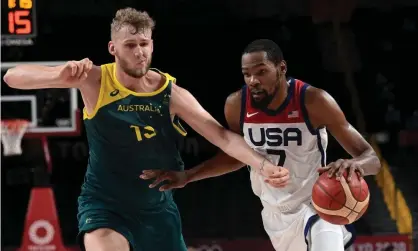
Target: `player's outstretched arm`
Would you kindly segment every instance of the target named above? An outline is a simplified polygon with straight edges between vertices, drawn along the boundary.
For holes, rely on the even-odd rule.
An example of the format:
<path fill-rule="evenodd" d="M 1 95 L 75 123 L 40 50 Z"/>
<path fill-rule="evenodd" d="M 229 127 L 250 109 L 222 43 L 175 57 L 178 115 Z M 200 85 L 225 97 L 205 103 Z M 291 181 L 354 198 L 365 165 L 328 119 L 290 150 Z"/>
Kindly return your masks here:
<path fill-rule="evenodd" d="M 215 177 L 238 170 L 244 166 L 245 164 L 221 151 L 213 157 L 207 160 L 193 168 L 186 170 L 187 180 L 188 183 L 212 177 Z M 236 133 L 240 133 L 240 112 L 241 106 L 240 102 L 241 98 L 241 91 L 233 93 L 227 98 L 224 109 L 224 114 L 230 130 Z"/>
<path fill-rule="evenodd" d="M 168 182 L 158 189 L 161 191 L 177 188 L 181 188 L 188 184 L 188 183 L 212 177 L 214 177 L 238 170 L 245 165 L 245 164 L 221 151 L 212 158 L 202 163 L 191 169 L 181 172 L 161 170 L 144 170 L 142 175 L 139 176 L 144 180 L 154 179 L 153 183 L 150 186 L 152 189 L 164 181 Z M 241 90 L 232 94 L 227 98 L 224 110 L 226 119 L 230 129 L 236 133 L 240 133 L 240 120 L 241 98 Z M 261 173 L 266 176 L 265 181 L 274 187 L 280 188 L 286 186 L 289 180 L 289 173 L 285 168 L 272 166 L 272 167 L 269 171 L 267 166 L 261 170 Z M 203 117 L 215 125 L 215 130 L 221 131 L 225 130 L 209 115 Z M 241 136 L 234 134 L 233 135 L 241 139 L 240 142 L 236 143 L 237 146 L 241 145 L 246 146 L 246 144 Z M 186 99 L 190 98 L 194 100 L 195 106 L 199 109 L 203 110 L 193 97 L 186 97 Z M 279 172 L 271 176 L 272 170 L 279 170 Z M 209 130 L 211 126 L 200 129 L 203 130 Z M 252 151 L 247 148 L 243 152 L 248 151 Z M 191 96 L 189 93 L 187 96 Z"/>
<path fill-rule="evenodd" d="M 92 69 L 99 70 L 88 58 L 78 61 L 70 61 L 63 65 L 53 67 L 27 64 L 28 65 L 19 65 L 8 70 L 4 76 L 4 80 L 10 87 L 18 89 L 32 89 L 55 88 L 79 88 L 87 80 L 89 73 Z"/>
<path fill-rule="evenodd" d="M 379 172 L 381 165 L 379 159 L 371 146 L 363 137 L 346 119 L 344 114 L 336 102 L 328 93 L 323 90 L 312 87 L 309 87 L 306 92 L 306 97 L 305 101 L 310 120 L 315 128 L 326 127 L 341 145 L 353 158 L 351 159 L 340 159 L 328 165 L 327 167 L 318 169 L 321 172 L 328 171 L 330 176 L 336 175 L 338 180 L 346 169 L 349 173 L 348 180 L 356 172 L 362 175 L 375 175 Z"/>
<path fill-rule="evenodd" d="M 187 123 L 196 131 L 213 144 L 217 146 L 227 154 L 241 161 L 246 164 L 263 171 L 266 176 L 275 175 L 282 175 L 283 169 L 272 164 L 259 154 L 254 151 L 249 147 L 241 136 L 226 129 L 215 120 L 198 102 L 188 91 L 176 85 L 173 85 L 171 101 L 171 112 L 175 113 Z"/>

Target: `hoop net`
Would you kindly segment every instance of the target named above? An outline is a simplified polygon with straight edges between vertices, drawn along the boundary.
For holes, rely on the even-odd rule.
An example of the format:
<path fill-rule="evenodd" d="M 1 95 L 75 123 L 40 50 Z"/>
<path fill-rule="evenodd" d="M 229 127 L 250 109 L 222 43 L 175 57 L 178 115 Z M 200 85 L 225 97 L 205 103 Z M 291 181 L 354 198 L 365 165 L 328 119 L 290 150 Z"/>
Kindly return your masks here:
<path fill-rule="evenodd" d="M 21 155 L 22 151 L 21 144 L 22 138 L 28 128 L 29 122 L 25 120 L 16 119 L 14 120 L 1 120 L 1 139 L 4 150 L 3 153 L 6 156 Z"/>

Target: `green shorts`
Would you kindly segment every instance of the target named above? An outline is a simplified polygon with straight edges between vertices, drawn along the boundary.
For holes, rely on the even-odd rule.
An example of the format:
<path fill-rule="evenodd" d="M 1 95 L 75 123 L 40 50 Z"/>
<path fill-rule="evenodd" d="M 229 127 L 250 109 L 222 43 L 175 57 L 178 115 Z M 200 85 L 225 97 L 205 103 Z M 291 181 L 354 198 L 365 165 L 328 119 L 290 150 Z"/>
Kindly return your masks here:
<path fill-rule="evenodd" d="M 79 225 L 79 233 L 77 238 L 82 250 L 85 250 L 83 238 L 85 233 L 91 232 L 100 228 L 107 228 L 112 229 L 123 235 L 128 241 L 131 247 L 131 251 L 188 251 L 182 235 L 181 218 L 177 207 L 174 202 L 170 202 L 163 208 L 151 211 L 141 211 L 136 214 L 128 214 L 124 212 L 118 212 L 118 210 L 108 210 L 104 208 L 98 208 L 89 203 L 93 207 L 89 210 L 89 204 L 79 209 L 78 219 Z"/>

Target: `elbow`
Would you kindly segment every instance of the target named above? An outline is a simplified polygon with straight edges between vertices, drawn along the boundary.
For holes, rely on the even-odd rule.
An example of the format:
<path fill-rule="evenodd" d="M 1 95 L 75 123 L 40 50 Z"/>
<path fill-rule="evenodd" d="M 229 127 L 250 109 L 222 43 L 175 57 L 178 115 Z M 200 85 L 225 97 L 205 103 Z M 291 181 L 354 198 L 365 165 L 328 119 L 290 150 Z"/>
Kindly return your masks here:
<path fill-rule="evenodd" d="M 17 73 L 16 74 L 16 69 L 9 69 L 6 73 L 3 78 L 4 82 L 10 87 L 14 88 L 18 88 L 20 80 L 18 79 L 20 79 Z"/>
<path fill-rule="evenodd" d="M 376 171 L 375 175 L 377 175 L 380 171 L 382 169 L 382 165 L 380 159 L 376 156 L 375 155 L 376 163 Z"/>
<path fill-rule="evenodd" d="M 3 78 L 4 82 L 9 86 L 12 87 L 13 79 L 12 72 L 11 74 L 11 69 L 7 70 L 7 71 Z"/>
<path fill-rule="evenodd" d="M 373 167 L 372 169 L 372 173 L 370 174 L 374 175 L 377 175 L 380 171 L 382 167 L 381 161 L 380 160 L 376 153 L 375 154 L 374 150 L 371 156 L 371 162 Z"/>

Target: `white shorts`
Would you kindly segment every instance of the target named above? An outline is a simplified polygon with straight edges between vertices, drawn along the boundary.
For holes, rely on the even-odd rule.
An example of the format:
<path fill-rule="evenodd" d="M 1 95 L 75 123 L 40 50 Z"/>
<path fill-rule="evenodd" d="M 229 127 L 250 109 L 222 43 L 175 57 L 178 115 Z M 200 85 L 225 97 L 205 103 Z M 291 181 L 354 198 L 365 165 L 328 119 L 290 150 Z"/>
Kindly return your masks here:
<path fill-rule="evenodd" d="M 262 218 L 264 227 L 276 251 L 309 251 L 308 244 L 310 241 L 310 229 L 315 222 L 321 221 L 323 227 L 326 228 L 326 226 L 331 224 L 319 218 L 314 209 L 311 205 L 302 204 L 298 209 L 291 212 L 284 213 L 277 210 L 278 209 L 264 206 L 262 213 Z M 346 226 L 342 226 L 344 243 L 346 250 L 353 243 L 355 237 L 353 225 L 348 225 Z"/>

